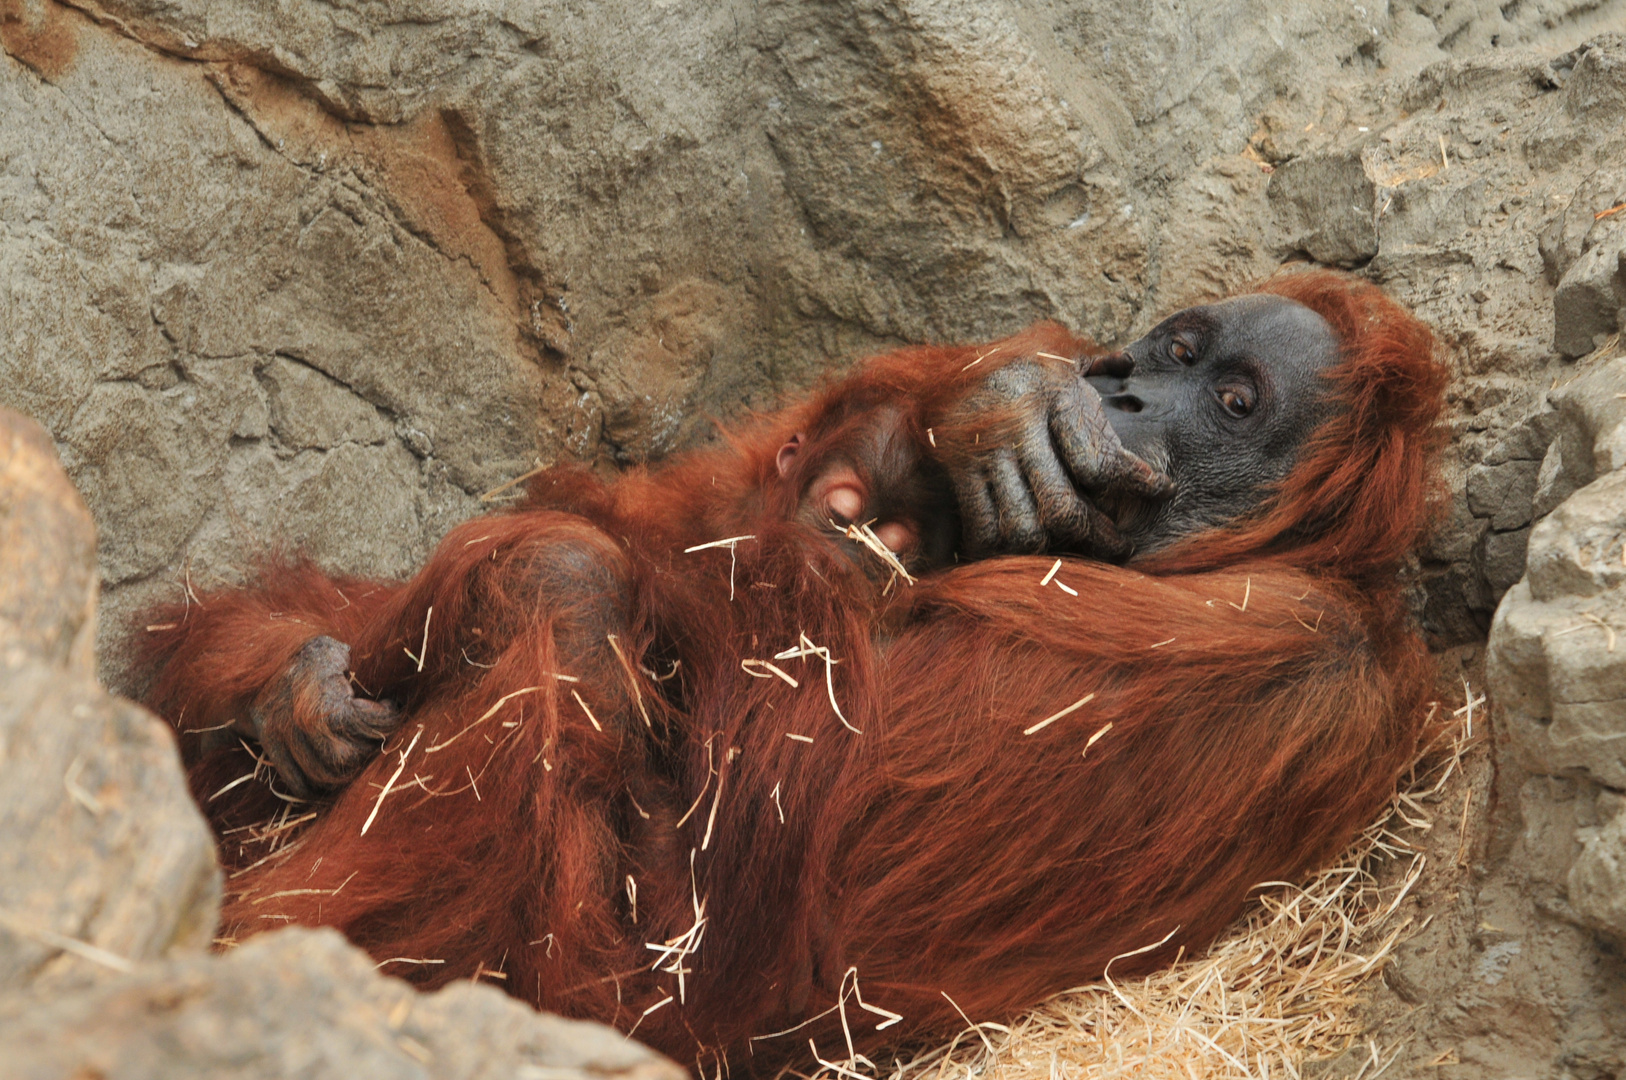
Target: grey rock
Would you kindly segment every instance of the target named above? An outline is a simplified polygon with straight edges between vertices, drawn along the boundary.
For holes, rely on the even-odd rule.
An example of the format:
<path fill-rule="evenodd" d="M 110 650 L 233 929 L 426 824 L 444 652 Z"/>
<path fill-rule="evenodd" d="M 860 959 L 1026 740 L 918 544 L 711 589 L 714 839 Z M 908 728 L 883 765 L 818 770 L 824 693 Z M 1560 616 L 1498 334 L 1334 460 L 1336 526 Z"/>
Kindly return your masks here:
<path fill-rule="evenodd" d="M 1498 599 L 1524 575 L 1526 566 L 1530 529 L 1525 527 L 1504 531 L 1488 530 L 1482 540 L 1482 567 L 1487 581 Z"/>
<path fill-rule="evenodd" d="M 537 452 L 537 359 L 519 348 L 516 310 L 502 292 L 513 282 L 501 242 L 482 221 L 451 139 L 434 118 L 387 144 L 344 126 L 280 80 L 240 66 L 182 63 L 66 9 L 48 4 L 33 38 L 20 18 L 0 80 L 0 338 L 0 402 L 37 416 L 55 438 L 102 528 L 101 568 L 109 600 L 104 632 L 122 634 L 134 595 L 192 572 L 196 585 L 234 576 L 257 549 L 279 544 L 296 548 L 314 536 L 277 510 L 311 470 L 250 472 L 233 461 L 258 449 L 273 458 L 365 447 L 351 476 L 406 511 L 355 515 L 347 524 L 346 569 L 363 573 L 425 552 L 445 526 L 475 510 L 475 495 L 534 466 Z M 311 373 L 298 388 L 290 369 L 303 365 Z M 272 486 L 238 487 L 246 475 Z M 407 468 L 383 442 L 411 456 Z"/>
<path fill-rule="evenodd" d="M 1619 327 L 1619 314 L 1626 301 L 1626 231 L 1617 231 L 1611 242 L 1597 243 L 1579 257 L 1563 276 L 1554 294 L 1554 349 L 1565 356 L 1581 356 L 1600 346 Z"/>
<path fill-rule="evenodd" d="M 1438 525 L 1420 554 L 1422 571 L 1418 597 L 1413 600 L 1425 633 L 1431 641 L 1459 642 L 1483 639 L 1496 603 L 1485 577 L 1482 550 L 1488 523 L 1472 515 L 1468 502 L 1464 477 L 1466 470 L 1459 466 L 1447 469 L 1446 484 L 1449 495 Z"/>
<path fill-rule="evenodd" d="M 1595 362 L 1566 377 L 1565 384 L 1547 395 L 1555 411 L 1553 422 L 1554 442 L 1538 474 L 1535 513 L 1539 516 L 1548 512 L 1561 500 L 1605 473 L 1626 467 L 1626 385 L 1626 353 Z"/>
<path fill-rule="evenodd" d="M 1270 179 L 1269 194 L 1294 247 L 1299 248 L 1316 261 L 1350 268 L 1365 262 L 1377 254 L 1379 242 L 1376 220 L 1376 188 L 1358 152 L 1344 151 L 1296 158 L 1277 169 Z"/>
<path fill-rule="evenodd" d="M 401 981 L 378 976 L 371 961 L 334 931 L 293 928 L 261 936 L 221 957 L 195 956 L 158 962 L 87 992 L 50 1000 L 0 999 L 0 1048 L 8 1077 L 24 1080 L 93 1075 L 115 1080 L 169 1080 L 175 1078 L 342 1077 L 549 1080 L 683 1080 L 685 1071 L 608 1027 L 537 1014 L 494 988 L 463 983 L 423 996 Z"/>
<path fill-rule="evenodd" d="M 1554 440 L 1544 456 L 1537 474 L 1536 489 L 1532 498 L 1532 515 L 1537 518 L 1548 514 L 1577 489 L 1578 485 L 1569 471 L 1565 467 L 1562 440 Z"/>
<path fill-rule="evenodd" d="M 1558 66 L 1572 65 L 1564 89 L 1563 110 L 1576 120 L 1594 125 L 1606 132 L 1618 134 L 1626 120 L 1626 34 L 1617 32 L 1598 36 L 1554 63 Z"/>
<path fill-rule="evenodd" d="M 1515 459 L 1493 465 L 1481 464 L 1470 469 L 1467 478 L 1467 495 L 1470 509 L 1475 517 L 1490 519 L 1492 528 L 1505 531 L 1526 525 L 1531 521 L 1533 500 L 1538 486 L 1541 460 Z"/>
<path fill-rule="evenodd" d="M 37 423 L 0 406 L 0 651 L 26 653 L 47 664 L 88 674 L 92 670 L 97 582 L 94 571 L 95 530 L 84 502 L 63 473 L 48 435 Z"/>
<path fill-rule="evenodd" d="M 1465 489 L 1468 510 L 1475 518 L 1485 520 L 1487 526 L 1479 537 L 1476 549 L 1477 566 L 1489 593 L 1486 599 L 1493 605 L 1525 574 L 1528 540 L 1556 416 L 1554 410 L 1545 406 L 1513 427 L 1485 455 L 1481 462 L 1467 469 Z"/>
<path fill-rule="evenodd" d="M 77 408 L 62 454 L 80 489 L 105 520 L 122 523 L 118 529 L 106 529 L 101 552 L 103 577 L 110 585 L 141 576 L 177 558 L 217 498 L 234 432 L 245 425 L 244 410 L 263 407 L 247 359 L 201 362 L 190 369 L 195 378 L 183 379 L 179 370 L 163 367 L 157 370 L 174 377 L 174 383 L 150 388 L 135 380 L 110 380 L 96 385 Z"/>
<path fill-rule="evenodd" d="M 1619 943 L 1626 944 L 1626 815 L 1618 812 L 1601 826 L 1580 830 L 1581 850 L 1569 871 L 1566 882 L 1569 901 L 1583 920 L 1596 929 L 1611 936 Z"/>
<path fill-rule="evenodd" d="M 213 935 L 221 891 L 212 837 L 185 786 L 170 729 L 143 709 L 109 695 L 84 674 L 76 677 L 0 646 L 0 988 L 61 991 L 125 969 L 132 963 L 184 952 L 203 953 Z"/>
<path fill-rule="evenodd" d="M 1490 634 L 1486 673 L 1501 709 L 1502 723 L 1521 767 L 1533 773 L 1554 774 L 1580 770 L 1613 787 L 1626 786 L 1626 656 L 1619 639 L 1626 630 L 1626 571 L 1621 545 L 1626 542 L 1626 472 L 1616 472 L 1599 479 L 1569 498 L 1530 532 L 1527 578 L 1512 588 L 1501 603 Z"/>
<path fill-rule="evenodd" d="M 1549 281 L 1556 286 L 1581 255 L 1623 224 L 1619 219 L 1626 211 L 1614 209 L 1626 203 L 1626 167 L 1612 163 L 1594 171 L 1578 186 L 1565 207 L 1541 233 L 1538 244 Z"/>
<path fill-rule="evenodd" d="M 0 991 L 73 987 L 170 952 L 201 952 L 211 940 L 221 891 L 212 837 L 185 788 L 169 728 L 142 709 L 106 694 L 92 679 L 89 645 L 94 623 L 94 533 L 87 513 L 37 424 L 0 408 L 0 833 Z"/>
<path fill-rule="evenodd" d="M 674 448 L 688 418 L 688 406 L 718 351 L 740 331 L 727 291 L 702 279 L 685 279 L 652 295 L 639 321 L 648 327 L 637 332 L 627 329 L 612 331 L 588 358 L 596 377 L 583 374 L 593 387 L 600 416 L 599 438 L 613 448 L 618 462 L 643 463 L 660 457 Z"/>
<path fill-rule="evenodd" d="M 1604 475 L 1570 497 L 1532 529 L 1528 576 L 1533 599 L 1545 603 L 1571 598 L 1586 599 L 1606 597 L 1626 584 L 1626 470 L 1617 470 Z"/>
<path fill-rule="evenodd" d="M 1522 102 L 1559 86 L 1549 59 L 1523 50 L 1504 51 L 1465 51 L 1462 55 L 1440 60 L 1425 67 L 1402 88 L 1400 105 L 1405 111 L 1413 113 L 1428 109 L 1438 109 L 1452 98 L 1474 98 L 1500 101 L 1510 98 Z"/>
<path fill-rule="evenodd" d="M 257 374 L 266 396 L 269 426 L 286 448 L 332 450 L 344 444 L 375 445 L 385 442 L 392 434 L 392 427 L 380 414 L 380 410 L 322 371 L 290 357 L 273 357 Z"/>
<path fill-rule="evenodd" d="M 1593 362 L 1551 395 L 1556 436 L 1540 467 L 1533 509 L 1544 516 L 1529 531 L 1526 576 L 1502 599 L 1487 647 L 1487 680 L 1497 701 L 1510 777 L 1526 777 L 1517 797 L 1525 834 L 1514 851 L 1545 908 L 1579 925 L 1626 941 L 1626 911 L 1621 908 L 1626 850 L 1619 799 L 1610 792 L 1626 783 L 1626 544 L 1626 356 Z M 1580 789 L 1582 797 L 1554 797 L 1554 783 Z M 1579 801 L 1598 807 L 1597 816 L 1566 810 Z"/>
<path fill-rule="evenodd" d="M 1494 468 L 1505 463 L 1528 462 L 1542 462 L 1552 438 L 1555 422 L 1554 410 L 1545 403 L 1533 413 L 1507 429 L 1500 440 L 1484 456 L 1482 464 Z"/>
<path fill-rule="evenodd" d="M 1538 124 L 1525 143 L 1525 155 L 1539 168 L 1590 171 L 1593 166 L 1611 164 L 1626 144 L 1626 113 L 1621 110 L 1626 97 L 1626 80 L 1622 62 L 1626 57 L 1626 36 L 1618 33 L 1619 22 L 1599 28 L 1618 32 L 1600 34 L 1550 62 L 1555 75 L 1563 83 L 1558 110 Z"/>

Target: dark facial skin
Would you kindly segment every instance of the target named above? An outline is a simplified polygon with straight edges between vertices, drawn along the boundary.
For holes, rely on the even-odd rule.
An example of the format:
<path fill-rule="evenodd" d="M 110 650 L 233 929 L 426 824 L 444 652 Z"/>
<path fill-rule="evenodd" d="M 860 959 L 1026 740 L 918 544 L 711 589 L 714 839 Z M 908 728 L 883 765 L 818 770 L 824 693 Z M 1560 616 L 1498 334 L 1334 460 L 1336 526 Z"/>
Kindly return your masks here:
<path fill-rule="evenodd" d="M 1097 374 L 1087 380 L 1101 396 L 1106 418 L 1125 447 L 1175 479 L 1174 496 L 1160 503 L 1108 496 L 1101 501 L 1139 553 L 1152 551 L 1182 537 L 1242 516 L 1257 506 L 1270 485 L 1287 476 L 1303 442 L 1329 414 L 1323 373 L 1338 360 L 1338 341 L 1322 317 L 1292 301 L 1268 295 L 1251 295 L 1179 311 L 1123 351 L 1122 357 L 1134 366 L 1124 378 Z"/>

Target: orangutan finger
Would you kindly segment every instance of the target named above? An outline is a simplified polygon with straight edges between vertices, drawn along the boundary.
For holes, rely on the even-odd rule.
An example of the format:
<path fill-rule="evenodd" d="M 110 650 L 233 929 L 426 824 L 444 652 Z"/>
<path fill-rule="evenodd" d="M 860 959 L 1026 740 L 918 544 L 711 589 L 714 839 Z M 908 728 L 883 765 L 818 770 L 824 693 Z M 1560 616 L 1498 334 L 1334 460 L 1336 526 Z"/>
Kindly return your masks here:
<path fill-rule="evenodd" d="M 999 515 L 987 479 L 980 470 L 964 470 L 953 477 L 956 500 L 960 513 L 962 537 L 967 554 L 976 558 L 996 551 L 999 538 Z"/>
<path fill-rule="evenodd" d="M 1045 546 L 1045 533 L 1037 503 L 1012 451 L 1002 449 L 996 453 L 990 463 L 989 478 L 998 517 L 999 553 L 1031 553 L 1042 551 Z"/>

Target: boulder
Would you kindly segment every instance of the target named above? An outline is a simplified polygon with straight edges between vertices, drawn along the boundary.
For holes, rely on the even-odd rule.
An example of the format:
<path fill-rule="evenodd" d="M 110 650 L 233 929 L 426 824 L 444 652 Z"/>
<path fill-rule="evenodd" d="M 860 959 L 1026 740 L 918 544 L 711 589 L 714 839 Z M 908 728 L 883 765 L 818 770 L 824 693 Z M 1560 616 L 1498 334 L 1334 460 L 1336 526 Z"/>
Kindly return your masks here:
<path fill-rule="evenodd" d="M 40 425 L 13 411 L 0 407 L 0 552 L 0 655 L 16 655 L 19 665 L 25 658 L 59 669 L 90 673 L 93 663 L 95 612 L 99 581 L 95 565 L 95 529 L 85 503 L 61 469 L 50 436 Z"/>
<path fill-rule="evenodd" d="M 1561 354 L 1573 357 L 1583 355 L 1603 345 L 1620 327 L 1620 311 L 1626 307 L 1626 227 L 1617 227 L 1605 238 L 1592 244 L 1570 267 L 1559 282 L 1554 298 L 1555 324 L 1554 347 Z"/>
<path fill-rule="evenodd" d="M 1487 680 L 1497 700 L 1509 775 L 1521 779 L 1517 797 L 1531 877 L 1550 897 L 1549 906 L 1576 923 L 1626 942 L 1626 911 L 1619 900 L 1626 888 L 1626 834 L 1622 828 L 1618 791 L 1626 785 L 1626 355 L 1594 362 L 1552 395 L 1557 435 L 1542 464 L 1533 509 L 1542 516 L 1529 531 L 1528 572 L 1501 600 L 1487 647 Z M 1563 777 L 1566 797 L 1552 799 L 1552 788 L 1530 780 Z"/>
<path fill-rule="evenodd" d="M 1279 216 L 1287 218 L 1290 243 L 1318 262 L 1345 267 L 1355 267 L 1371 259 L 1378 251 L 1376 188 L 1356 150 L 1345 150 L 1296 158 L 1277 168 L 1271 177 L 1269 191 L 1271 202 L 1284 207 Z"/>
<path fill-rule="evenodd" d="M 0 408 L 0 988 L 46 990 L 112 977 L 141 961 L 208 948 L 222 890 L 211 836 L 185 786 L 170 729 L 142 709 L 106 693 L 94 680 L 90 648 L 95 618 L 94 530 L 84 504 L 68 481 L 42 428 L 14 412 Z"/>
<path fill-rule="evenodd" d="M 115 1080 L 219 1080 L 301 1076 L 469 1080 L 683 1080 L 687 1072 L 609 1027 L 539 1014 L 493 987 L 462 983 L 425 995 L 398 980 L 377 975 L 371 960 L 332 930 L 294 929 L 260 936 L 223 956 L 192 955 L 144 965 L 130 975 L 85 992 L 40 1001 L 0 1000 L 0 1051 L 14 1080 L 51 1080 L 67 1076 L 95 1076 Z"/>
<path fill-rule="evenodd" d="M 1618 810 L 1601 825 L 1579 831 L 1581 850 L 1575 859 L 1566 881 L 1570 902 L 1586 924 L 1611 937 L 1619 944 L 1626 945 L 1626 814 Z"/>

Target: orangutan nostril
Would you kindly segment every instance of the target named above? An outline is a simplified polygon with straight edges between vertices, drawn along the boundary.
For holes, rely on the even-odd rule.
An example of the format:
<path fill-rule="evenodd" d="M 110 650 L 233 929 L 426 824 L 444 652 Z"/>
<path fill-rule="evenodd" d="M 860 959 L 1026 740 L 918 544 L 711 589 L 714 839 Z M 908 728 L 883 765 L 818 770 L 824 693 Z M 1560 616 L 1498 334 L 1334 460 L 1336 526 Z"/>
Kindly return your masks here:
<path fill-rule="evenodd" d="M 1123 350 L 1095 357 L 1087 373 L 1092 376 L 1105 376 L 1124 378 L 1133 373 L 1134 361 Z"/>

